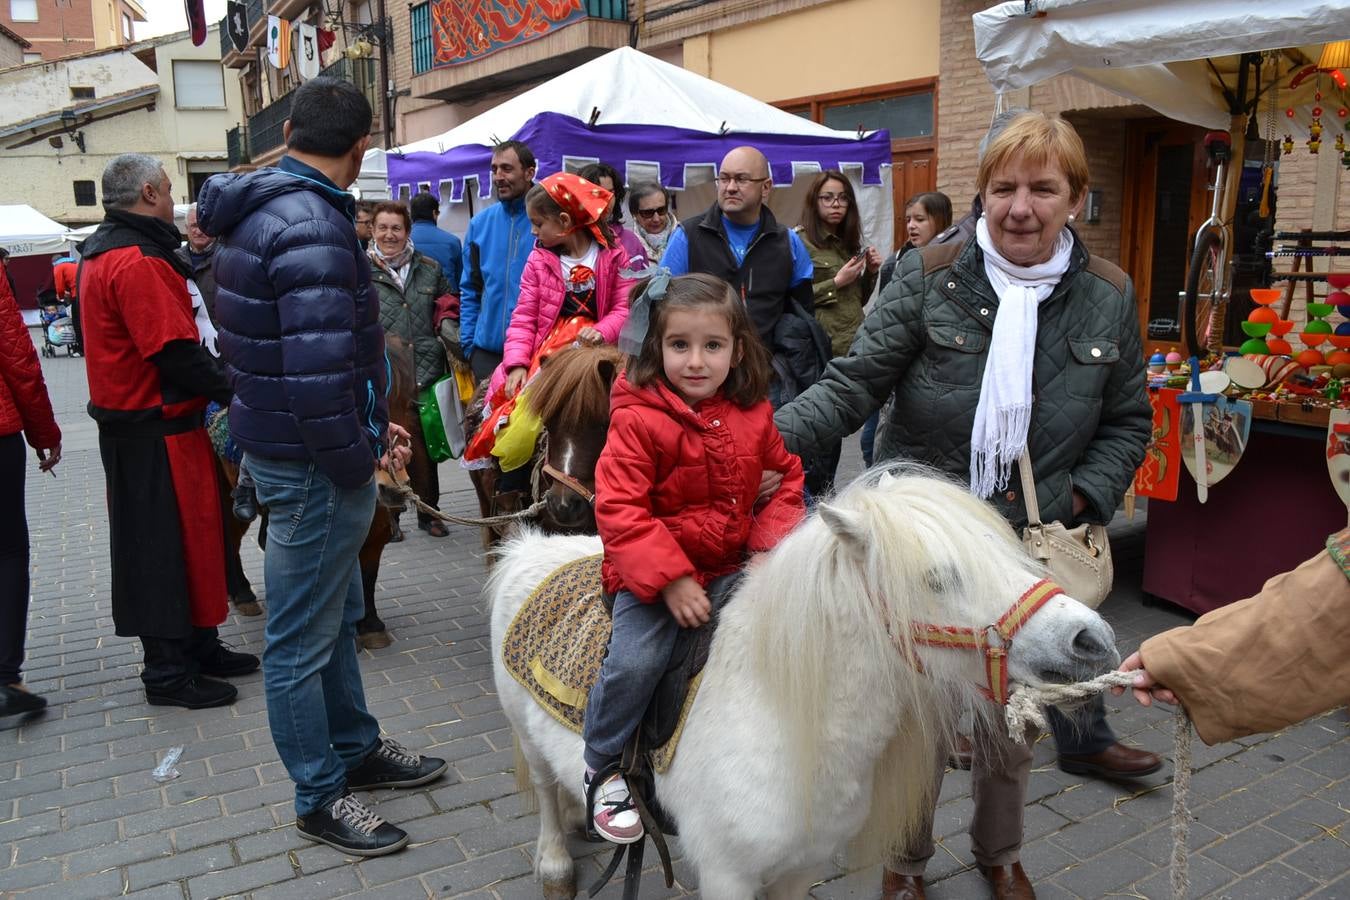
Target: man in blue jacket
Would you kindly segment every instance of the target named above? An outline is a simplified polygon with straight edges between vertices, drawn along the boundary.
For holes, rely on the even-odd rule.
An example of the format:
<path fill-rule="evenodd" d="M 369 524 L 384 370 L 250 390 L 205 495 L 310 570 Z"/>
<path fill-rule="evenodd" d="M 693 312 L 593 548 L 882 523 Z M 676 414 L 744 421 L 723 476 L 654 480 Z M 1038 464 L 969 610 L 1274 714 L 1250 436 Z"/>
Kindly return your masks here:
<path fill-rule="evenodd" d="M 519 295 L 521 273 L 535 242 L 523 198 L 532 185 L 536 169 L 535 156 L 523 142 L 513 140 L 497 145 L 490 160 L 493 183 L 499 202 L 472 218 L 465 239 L 463 273 L 461 277 L 460 333 L 462 349 L 477 380 L 487 379 L 501 362 L 505 332 Z"/>
<path fill-rule="evenodd" d="M 460 240 L 452 233 L 438 227 L 439 203 L 433 195 L 424 192 L 412 197 L 409 206 L 413 223 L 410 236 L 416 250 L 439 263 L 448 283 L 454 288 L 458 287 L 461 277 L 461 261 L 462 249 Z"/>
<path fill-rule="evenodd" d="M 344 189 L 356 179 L 373 117 L 366 97 L 349 82 L 319 76 L 296 89 L 284 133 L 287 151 L 275 168 L 211 178 L 199 194 L 198 225 L 219 242 L 214 261 L 220 350 L 236 395 L 230 407 L 231 433 L 256 484 L 258 500 L 270 510 L 265 571 L 268 610 L 264 671 L 269 723 L 278 754 L 296 786 L 297 829 L 303 837 L 364 857 L 398 851 L 409 835 L 373 814 L 351 791 L 421 785 L 441 776 L 448 766 L 441 759 L 423 758 L 380 736 L 379 724 L 366 708 L 355 645 L 355 623 L 364 613 L 358 554 L 376 510 L 376 467 L 397 467 L 407 461 L 407 450 L 387 450 L 405 430 L 387 423 L 385 345 L 367 257 L 360 250 L 354 226 L 355 198 Z"/>

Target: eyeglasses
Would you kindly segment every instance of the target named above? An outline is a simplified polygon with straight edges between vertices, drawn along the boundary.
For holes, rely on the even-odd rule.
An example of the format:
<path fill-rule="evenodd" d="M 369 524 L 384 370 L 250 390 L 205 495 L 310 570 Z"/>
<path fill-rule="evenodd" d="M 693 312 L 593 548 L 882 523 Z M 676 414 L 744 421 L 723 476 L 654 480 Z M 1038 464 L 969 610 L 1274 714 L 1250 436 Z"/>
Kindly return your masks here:
<path fill-rule="evenodd" d="M 818 195 L 818 202 L 823 205 L 828 206 L 833 206 L 837 205 L 846 207 L 850 205 L 850 198 L 845 194 L 829 194 L 823 193 Z"/>
<path fill-rule="evenodd" d="M 756 178 L 743 174 L 736 174 L 732 175 L 724 174 L 720 174 L 717 179 L 718 184 L 724 188 L 734 185 L 741 188 L 753 183 L 765 182 L 769 180 L 769 176 Z"/>
<path fill-rule="evenodd" d="M 665 217 L 668 213 L 668 206 L 661 206 L 653 209 L 640 209 L 636 211 L 639 218 L 646 219 L 650 219 L 658 216 Z"/>

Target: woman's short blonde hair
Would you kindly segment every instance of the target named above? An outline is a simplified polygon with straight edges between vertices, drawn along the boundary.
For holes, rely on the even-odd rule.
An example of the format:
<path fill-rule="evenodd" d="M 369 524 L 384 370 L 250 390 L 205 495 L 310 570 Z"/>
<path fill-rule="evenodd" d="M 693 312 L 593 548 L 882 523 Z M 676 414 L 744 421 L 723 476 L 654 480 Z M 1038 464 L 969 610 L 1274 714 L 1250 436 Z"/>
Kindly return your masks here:
<path fill-rule="evenodd" d="M 1004 169 L 1015 160 L 1038 165 L 1052 163 L 1060 168 L 1069 185 L 1072 199 L 1076 201 L 1084 195 L 1089 182 L 1089 171 L 1083 142 L 1073 126 L 1061 118 L 1038 112 L 1028 112 L 1018 116 L 990 143 L 978 169 L 976 189 L 982 196 L 994 174 Z"/>

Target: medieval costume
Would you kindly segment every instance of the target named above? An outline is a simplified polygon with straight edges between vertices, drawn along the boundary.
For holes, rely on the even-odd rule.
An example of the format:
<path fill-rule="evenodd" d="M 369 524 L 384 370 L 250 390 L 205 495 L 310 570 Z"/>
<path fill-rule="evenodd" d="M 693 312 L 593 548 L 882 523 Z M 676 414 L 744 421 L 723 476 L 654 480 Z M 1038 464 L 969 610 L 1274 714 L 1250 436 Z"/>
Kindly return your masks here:
<path fill-rule="evenodd" d="M 156 218 L 113 209 L 84 245 L 79 287 L 90 393 L 89 412 L 98 424 L 100 450 L 106 482 L 112 565 L 112 612 L 117 635 L 140 637 L 146 652 L 143 676 L 151 701 L 192 688 L 196 673 L 230 675 L 256 668 L 256 658 L 229 652 L 220 646 L 215 629 L 227 613 L 222 527 L 215 458 L 201 417 L 208 398 L 227 405 L 232 395 L 227 381 L 200 344 L 186 285 L 187 269 L 174 254 L 180 240 L 174 226 Z M 229 685 L 206 682 L 219 693 Z"/>

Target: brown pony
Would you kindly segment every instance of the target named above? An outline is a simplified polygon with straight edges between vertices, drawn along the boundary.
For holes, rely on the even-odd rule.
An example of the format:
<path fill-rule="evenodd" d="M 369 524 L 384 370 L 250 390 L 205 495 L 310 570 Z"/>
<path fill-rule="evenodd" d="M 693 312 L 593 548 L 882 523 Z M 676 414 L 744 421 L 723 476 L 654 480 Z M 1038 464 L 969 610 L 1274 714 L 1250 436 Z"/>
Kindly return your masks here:
<path fill-rule="evenodd" d="M 369 649 L 381 649 L 393 641 L 375 608 L 374 593 L 382 553 L 392 534 L 391 513 L 401 511 L 406 504 L 393 477 L 383 470 L 377 470 L 378 502 L 365 540 L 359 553 L 365 608 L 365 615 L 356 625 L 358 646 Z M 218 456 L 222 476 L 222 498 L 227 544 L 227 588 L 231 602 L 240 615 L 255 616 L 262 612 L 240 562 L 239 547 L 250 525 L 233 517 L 229 491 L 238 479 L 238 466 Z M 415 398 L 411 347 L 396 336 L 390 335 L 386 337 L 386 352 L 390 366 L 388 403 L 390 422 L 409 429 Z M 265 552 L 267 512 L 264 507 L 260 512 L 259 545 Z"/>
<path fill-rule="evenodd" d="M 540 471 L 531 498 L 496 494 L 497 470 L 493 468 L 470 470 L 483 517 L 514 512 L 541 498 L 546 502 L 538 523 L 548 533 L 595 533 L 593 499 L 595 467 L 609 427 L 609 391 L 623 364 L 624 357 L 613 345 L 582 346 L 564 349 L 549 357 L 524 392 L 529 404 L 544 424 L 544 433 L 529 466 Z M 490 551 L 508 530 L 505 526 L 483 527 L 483 547 Z M 466 432 L 481 426 L 482 397 L 477 395 L 466 418 Z"/>

